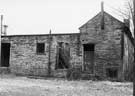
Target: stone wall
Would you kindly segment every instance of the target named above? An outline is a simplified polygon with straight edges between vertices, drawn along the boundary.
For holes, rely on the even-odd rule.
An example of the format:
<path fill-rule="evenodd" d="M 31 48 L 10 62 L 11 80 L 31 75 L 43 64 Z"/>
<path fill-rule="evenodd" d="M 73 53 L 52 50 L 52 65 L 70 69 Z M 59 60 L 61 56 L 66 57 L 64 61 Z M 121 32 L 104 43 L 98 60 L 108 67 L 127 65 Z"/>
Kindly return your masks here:
<path fill-rule="evenodd" d="M 125 34 L 122 40 L 122 38 L 123 34 L 121 30 L 123 23 L 113 17 L 109 14 L 105 12 L 104 13 L 104 23 L 102 18 L 103 16 L 101 12 L 100 13 L 90 20 L 80 28 L 80 33 L 70 34 L 52 34 L 51 45 L 51 59 L 51 73 L 53 76 L 64 75 L 66 70 L 60 69 L 55 70 L 56 64 L 56 56 L 57 52 L 58 42 L 68 43 L 70 48 L 70 53 L 69 62 L 70 68 L 79 67 L 84 67 L 83 64 L 83 44 L 88 44 L 90 43 L 95 44 L 94 59 L 94 74 L 99 76 L 102 77 L 107 77 L 107 73 L 106 69 L 110 68 L 113 69 L 117 69 L 118 73 L 118 74 L 117 78 L 121 78 L 122 74 L 126 74 L 125 77 L 126 79 L 132 71 L 128 71 L 134 67 L 132 67 L 133 57 L 133 47 L 130 41 L 126 35 Z M 10 53 L 10 69 L 12 73 L 26 75 L 32 75 L 45 76 L 48 74 L 49 42 L 49 35 L 14 35 L 12 36 L 3 36 L 2 38 L 2 42 L 7 42 L 11 44 Z M 36 51 L 36 44 L 38 43 L 44 43 L 45 45 L 45 50 L 44 54 L 37 54 Z M 100 29 L 102 24 L 104 24 L 104 29 Z M 124 46 L 122 45 L 124 42 Z"/>
<path fill-rule="evenodd" d="M 46 76 L 48 72 L 48 57 L 49 49 L 48 51 L 49 43 L 49 35 L 34 35 L 30 36 L 26 35 L 26 36 L 21 35 L 19 36 L 8 36 L 2 37 L 2 42 L 7 42 L 11 44 L 10 53 L 10 69 L 12 73 L 24 75 L 31 75 Z M 75 66 L 72 64 L 76 64 L 76 62 L 79 62 L 80 64 L 81 60 L 80 62 L 77 55 L 76 55 L 78 51 L 77 47 L 76 47 L 78 43 L 78 34 L 65 34 L 61 35 L 55 34 L 57 35 L 52 35 L 51 44 L 51 73 L 52 75 L 56 75 L 57 73 L 55 69 L 56 60 L 57 46 L 58 43 L 56 42 L 62 42 L 69 43 L 70 47 L 70 62 L 71 66 Z M 37 54 L 36 51 L 36 44 L 39 43 L 45 43 L 45 50 L 44 54 Z"/>
<path fill-rule="evenodd" d="M 84 44 L 90 43 L 95 44 L 95 65 L 94 63 L 95 74 L 102 76 L 106 76 L 106 68 L 117 68 L 119 73 L 119 68 L 122 63 L 121 56 L 121 32 L 120 28 L 122 24 L 122 23 L 110 15 L 108 13 L 104 12 L 104 30 L 101 30 L 101 20 L 102 16 L 101 13 L 100 13 L 81 27 L 80 26 L 81 39 L 81 43 Z"/>

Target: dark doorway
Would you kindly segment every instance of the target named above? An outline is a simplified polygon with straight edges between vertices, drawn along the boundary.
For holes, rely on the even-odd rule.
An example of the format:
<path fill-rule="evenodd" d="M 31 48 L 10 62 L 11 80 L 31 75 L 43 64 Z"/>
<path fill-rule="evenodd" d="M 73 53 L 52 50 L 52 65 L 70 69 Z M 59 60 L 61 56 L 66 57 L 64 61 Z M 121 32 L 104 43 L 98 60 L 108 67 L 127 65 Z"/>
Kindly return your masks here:
<path fill-rule="evenodd" d="M 10 53 L 10 43 L 2 43 L 1 46 L 1 67 L 9 67 Z"/>
<path fill-rule="evenodd" d="M 69 64 L 70 52 L 70 48 L 68 43 L 60 42 L 58 42 L 57 50 L 56 63 L 55 69 L 68 69 L 69 68 Z"/>
<path fill-rule="evenodd" d="M 95 45 L 93 44 L 85 44 L 83 45 L 84 49 L 84 53 L 83 57 L 84 61 L 84 71 L 89 71 L 87 72 L 93 73 L 94 67 L 94 55 Z"/>

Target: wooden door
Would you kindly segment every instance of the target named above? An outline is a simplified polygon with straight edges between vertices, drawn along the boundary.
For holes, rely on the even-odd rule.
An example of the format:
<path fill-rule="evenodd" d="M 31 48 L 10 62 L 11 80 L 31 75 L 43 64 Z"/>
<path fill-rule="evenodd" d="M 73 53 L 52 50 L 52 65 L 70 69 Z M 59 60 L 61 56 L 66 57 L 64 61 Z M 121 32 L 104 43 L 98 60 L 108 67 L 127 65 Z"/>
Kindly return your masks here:
<path fill-rule="evenodd" d="M 93 73 L 94 67 L 94 49 L 93 48 L 95 47 L 91 47 L 91 45 L 87 45 L 85 46 L 84 47 L 84 56 L 83 54 L 84 58 L 83 56 L 84 60 L 83 58 L 84 62 L 84 70 L 90 72 L 88 73 Z M 94 45 L 92 45 L 92 46 L 93 46 Z"/>

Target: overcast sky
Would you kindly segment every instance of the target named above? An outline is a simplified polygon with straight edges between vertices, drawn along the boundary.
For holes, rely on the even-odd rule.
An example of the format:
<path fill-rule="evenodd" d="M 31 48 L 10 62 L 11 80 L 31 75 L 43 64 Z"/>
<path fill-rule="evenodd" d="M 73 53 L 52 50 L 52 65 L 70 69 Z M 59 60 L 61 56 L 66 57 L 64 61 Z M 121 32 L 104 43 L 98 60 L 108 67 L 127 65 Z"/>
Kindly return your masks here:
<path fill-rule="evenodd" d="M 120 17 L 118 13 L 120 13 L 115 9 L 123 9 L 125 1 L 126 0 L 0 0 L 0 14 L 3 14 L 4 16 L 4 24 L 8 24 L 8 28 L 7 33 L 11 35 L 16 34 L 45 34 L 49 33 L 50 28 L 52 31 L 52 33 L 74 33 L 79 32 L 78 28 L 85 23 L 99 12 L 100 12 L 101 8 L 101 1 L 104 1 L 104 10 L 117 18 L 122 20 L 123 18 Z"/>

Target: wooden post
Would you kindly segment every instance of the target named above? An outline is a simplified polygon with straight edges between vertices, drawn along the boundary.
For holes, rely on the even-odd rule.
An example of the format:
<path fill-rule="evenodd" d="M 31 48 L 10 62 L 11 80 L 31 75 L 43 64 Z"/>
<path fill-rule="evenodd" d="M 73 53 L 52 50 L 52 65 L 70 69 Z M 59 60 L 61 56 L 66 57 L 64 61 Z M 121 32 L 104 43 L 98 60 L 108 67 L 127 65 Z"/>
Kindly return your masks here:
<path fill-rule="evenodd" d="M 134 72 L 133 79 L 133 96 L 135 96 L 135 45 L 134 47 L 134 61 L 133 74 Z M 134 30 L 134 43 L 135 41 L 135 0 L 133 0 L 133 10 L 134 10 L 133 14 L 133 18 Z"/>
<path fill-rule="evenodd" d="M 82 71 L 84 71 L 84 50 L 83 43 L 81 47 L 82 49 Z"/>
<path fill-rule="evenodd" d="M 56 51 L 57 49 L 56 58 L 56 68 L 55 66 L 56 70 L 58 68 L 59 58 L 59 46 L 58 43 L 56 49 L 57 47 Z"/>
<path fill-rule="evenodd" d="M 1 37 L 3 30 L 2 26 L 3 28 L 3 15 L 1 15 L 1 26 L 0 39 L 0 67 L 1 65 Z"/>
<path fill-rule="evenodd" d="M 1 15 L 1 35 L 3 32 L 3 15 Z"/>
<path fill-rule="evenodd" d="M 48 49 L 49 47 L 48 52 L 49 50 L 48 57 L 48 76 L 52 75 L 51 74 L 51 31 L 50 29 L 49 38 L 49 45 Z"/>

